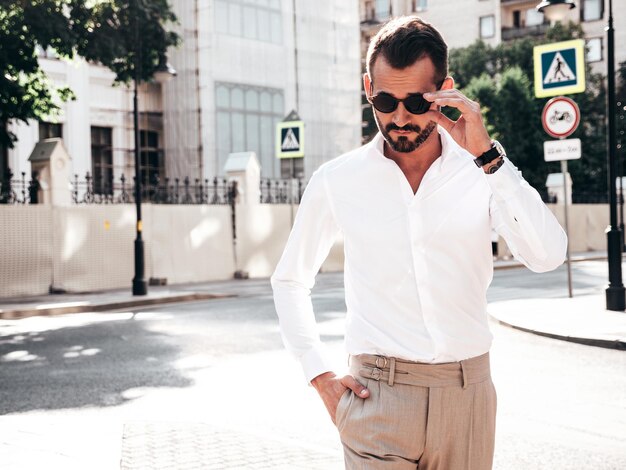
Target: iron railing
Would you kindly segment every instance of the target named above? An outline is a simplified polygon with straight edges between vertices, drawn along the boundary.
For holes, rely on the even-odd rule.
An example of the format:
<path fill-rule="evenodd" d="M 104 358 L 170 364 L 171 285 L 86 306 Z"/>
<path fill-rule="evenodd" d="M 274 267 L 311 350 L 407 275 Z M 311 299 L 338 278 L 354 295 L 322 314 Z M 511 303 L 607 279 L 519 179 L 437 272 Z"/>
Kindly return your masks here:
<path fill-rule="evenodd" d="M 299 204 L 301 200 L 305 185 L 303 179 L 284 179 L 280 180 L 268 179 L 261 179 L 260 190 L 260 202 L 267 204 Z"/>
<path fill-rule="evenodd" d="M 151 182 L 143 182 L 142 187 L 142 201 L 147 203 L 162 204 L 230 204 L 234 196 L 233 187 L 227 180 L 215 177 L 211 182 L 207 179 L 201 180 L 197 178 L 192 182 L 189 177 L 172 179 L 166 178 L 162 181 L 156 175 Z M 72 186 L 72 201 L 77 204 L 122 204 L 135 202 L 135 196 L 134 177 L 130 183 L 125 176 L 121 175 L 117 182 L 110 180 L 95 183 L 93 178 L 88 172 L 83 180 L 79 180 L 76 174 Z"/>
<path fill-rule="evenodd" d="M 35 177 L 27 181 L 25 172 L 21 172 L 21 178 L 14 178 L 13 172 L 8 168 L 0 181 L 0 204 L 36 204 L 38 201 L 39 182 Z"/>

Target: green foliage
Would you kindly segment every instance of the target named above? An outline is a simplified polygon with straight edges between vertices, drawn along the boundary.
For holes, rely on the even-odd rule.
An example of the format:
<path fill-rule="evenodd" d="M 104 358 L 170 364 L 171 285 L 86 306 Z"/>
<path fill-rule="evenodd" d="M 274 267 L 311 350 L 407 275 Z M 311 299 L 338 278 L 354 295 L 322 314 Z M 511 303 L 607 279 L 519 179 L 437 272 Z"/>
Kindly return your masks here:
<path fill-rule="evenodd" d="M 543 159 L 543 141 L 552 139 L 544 131 L 541 124 L 541 112 L 548 99 L 534 99 L 533 47 L 536 45 L 584 37 L 581 25 L 570 23 L 565 25 L 558 24 L 549 29 L 544 39 L 525 38 L 502 43 L 493 48 L 479 41 L 465 48 L 450 51 L 450 72 L 461 91 L 481 104 L 485 121 L 490 135 L 502 142 L 512 160 L 524 174 L 525 178 L 536 188 L 544 189 L 547 174 L 560 171 L 559 163 L 546 163 Z M 580 107 L 582 119 L 579 128 L 571 137 L 582 139 L 583 159 L 568 163 L 574 184 L 573 191 L 586 191 L 601 192 L 606 190 L 606 92 L 602 74 L 591 74 L 591 68 L 586 66 L 587 88 L 584 93 L 571 96 Z"/>
<path fill-rule="evenodd" d="M 60 111 L 60 104 L 74 97 L 69 88 L 53 88 L 39 66 L 37 48 L 44 50 L 52 49 L 61 59 L 71 59 L 77 55 L 110 68 L 116 75 L 115 82 L 128 83 L 135 76 L 135 63 L 139 62 L 138 73 L 141 80 L 150 80 L 160 63 L 164 61 L 167 48 L 179 43 L 179 36 L 165 29 L 165 24 L 177 21 L 166 0 L 112 0 L 108 1 L 86 0 L 0 0 L 0 145 L 12 147 L 16 137 L 7 130 L 7 123 L 12 120 L 27 122 L 31 119 L 54 119 Z"/>

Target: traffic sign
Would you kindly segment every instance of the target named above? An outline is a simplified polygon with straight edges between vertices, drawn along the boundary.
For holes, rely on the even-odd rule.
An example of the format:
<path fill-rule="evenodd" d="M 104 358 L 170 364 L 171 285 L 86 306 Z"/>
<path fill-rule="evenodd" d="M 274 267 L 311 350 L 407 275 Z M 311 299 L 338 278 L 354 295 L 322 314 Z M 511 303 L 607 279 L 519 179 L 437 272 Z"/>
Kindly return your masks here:
<path fill-rule="evenodd" d="M 276 130 L 276 153 L 278 158 L 300 158 L 304 157 L 304 122 L 299 120 L 297 121 L 292 121 L 278 122 Z"/>
<path fill-rule="evenodd" d="M 583 39 L 577 39 L 563 42 L 535 46 L 533 50 L 534 66 L 535 96 L 539 98 L 585 92 L 585 66 L 584 62 L 585 48 L 585 43 Z"/>
<path fill-rule="evenodd" d="M 555 138 L 565 138 L 572 134 L 578 127 L 580 120 L 580 112 L 576 103 L 572 99 L 561 96 L 549 100 L 544 107 L 542 114 L 542 124 L 545 131 L 551 136 Z"/>
<path fill-rule="evenodd" d="M 580 139 L 563 139 L 561 140 L 544 141 L 544 160 L 547 162 L 580 159 L 582 154 L 581 149 L 581 143 Z"/>

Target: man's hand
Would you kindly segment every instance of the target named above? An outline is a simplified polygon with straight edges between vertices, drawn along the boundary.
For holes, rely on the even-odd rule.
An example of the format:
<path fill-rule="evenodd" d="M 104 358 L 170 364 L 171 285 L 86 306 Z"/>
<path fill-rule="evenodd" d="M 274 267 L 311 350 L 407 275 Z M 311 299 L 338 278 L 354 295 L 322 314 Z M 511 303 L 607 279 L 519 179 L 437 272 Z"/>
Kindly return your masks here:
<path fill-rule="evenodd" d="M 360 398 L 365 398 L 369 397 L 369 390 L 359 383 L 354 377 L 347 375 L 341 378 L 337 378 L 335 374 L 331 372 L 326 372 L 314 378 L 310 383 L 315 387 L 323 401 L 330 415 L 332 422 L 336 425 L 335 417 L 338 404 L 343 393 L 349 388 Z"/>
<path fill-rule="evenodd" d="M 459 91 L 455 89 L 447 89 L 434 92 L 424 93 L 424 98 L 439 106 L 450 106 L 459 110 L 462 115 L 457 121 L 453 121 L 439 111 L 432 110 L 422 115 L 429 118 L 446 129 L 457 143 L 473 155 L 477 157 L 491 148 L 491 141 L 483 122 L 480 106 L 477 102 L 470 100 Z"/>

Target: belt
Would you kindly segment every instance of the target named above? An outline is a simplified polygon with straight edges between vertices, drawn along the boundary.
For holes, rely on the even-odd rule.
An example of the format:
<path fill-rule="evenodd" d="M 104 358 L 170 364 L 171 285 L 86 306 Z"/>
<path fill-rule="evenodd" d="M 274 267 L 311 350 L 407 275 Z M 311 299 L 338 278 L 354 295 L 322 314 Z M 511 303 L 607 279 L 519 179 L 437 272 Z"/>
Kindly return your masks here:
<path fill-rule="evenodd" d="M 365 378 L 373 379 L 378 381 L 383 380 L 392 386 L 396 383 L 428 387 L 462 386 L 465 390 L 468 385 L 482 382 L 490 378 L 490 369 L 489 352 L 485 354 L 457 362 L 441 363 L 434 364 L 409 361 L 388 356 L 364 354 L 350 356 L 349 360 L 351 372 Z"/>

